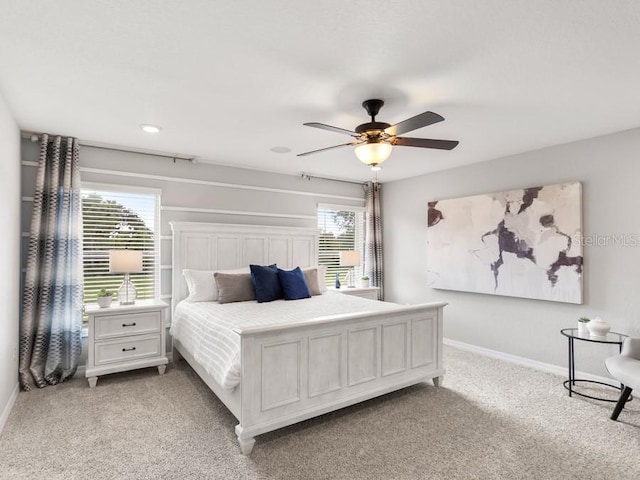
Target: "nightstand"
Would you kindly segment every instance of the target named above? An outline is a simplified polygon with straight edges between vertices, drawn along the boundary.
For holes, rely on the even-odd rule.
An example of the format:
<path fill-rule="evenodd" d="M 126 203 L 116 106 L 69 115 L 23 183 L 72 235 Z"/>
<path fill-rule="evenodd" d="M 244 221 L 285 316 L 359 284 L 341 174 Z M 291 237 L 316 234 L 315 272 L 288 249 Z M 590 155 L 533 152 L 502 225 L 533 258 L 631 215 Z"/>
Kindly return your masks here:
<path fill-rule="evenodd" d="M 352 288 L 346 287 L 339 288 L 341 289 L 329 288 L 328 290 L 343 294 L 356 296 L 373 300 L 378 300 L 379 287 L 356 287 Z"/>
<path fill-rule="evenodd" d="M 165 302 L 152 300 L 150 301 L 139 301 L 133 305 L 120 305 L 115 303 L 109 308 L 100 308 L 96 305 L 89 305 L 85 308 L 89 318 L 88 359 L 86 367 L 86 375 L 90 388 L 95 388 L 98 376 L 112 373 L 153 366 L 157 366 L 160 375 L 164 374 L 168 359 L 166 355 L 165 334 L 165 319 L 168 306 Z"/>

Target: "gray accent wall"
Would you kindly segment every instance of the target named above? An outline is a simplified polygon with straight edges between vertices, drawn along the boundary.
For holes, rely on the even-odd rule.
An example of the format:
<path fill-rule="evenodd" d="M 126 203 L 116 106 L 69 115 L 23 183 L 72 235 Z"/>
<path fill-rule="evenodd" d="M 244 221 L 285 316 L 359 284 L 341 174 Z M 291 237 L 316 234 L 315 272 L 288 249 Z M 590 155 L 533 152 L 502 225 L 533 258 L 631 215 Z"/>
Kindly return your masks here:
<path fill-rule="evenodd" d="M 161 190 L 160 299 L 171 303 L 171 279 L 172 249 L 170 221 L 182 221 L 311 227 L 316 228 L 317 203 L 364 206 L 364 195 L 362 185 L 319 179 L 306 180 L 300 177 L 203 163 L 194 164 L 188 161 L 132 153 L 80 147 L 81 181 L 111 185 L 128 185 Z M 39 144 L 23 138 L 22 143 L 22 232 L 28 232 L 31 214 L 37 161 L 39 153 Z M 279 154 L 265 151 L 265 164 L 277 163 Z M 23 246 L 29 240 L 23 236 Z M 24 267 L 25 259 L 24 252 L 21 260 Z"/>
<path fill-rule="evenodd" d="M 634 336 L 640 336 L 640 162 L 640 128 L 605 136 L 502 158 L 386 184 L 383 191 L 385 294 L 387 300 L 402 303 L 441 301 L 450 302 L 444 311 L 444 332 L 446 338 L 484 348 L 562 367 L 567 365 L 567 342 L 559 329 L 575 326 L 579 316 L 600 316 L 612 324 L 612 330 Z M 579 305 L 432 289 L 427 284 L 427 238 L 426 215 L 428 201 L 566 182 L 579 180 L 583 186 L 583 230 L 586 237 L 603 244 L 596 246 L 586 246 L 584 250 L 584 305 Z M 576 369 L 596 375 L 606 376 L 603 359 L 617 352 L 616 347 L 576 342 Z M 627 244 L 614 244 L 613 235 L 625 239 Z M 429 162 L 427 152 L 423 161 Z"/>
<path fill-rule="evenodd" d="M 2 269 L 0 267 L 0 431 L 2 430 L 18 387 L 18 345 L 19 289 L 20 269 L 18 253 L 20 248 L 20 132 L 1 93 L 0 95 L 0 223 L 2 230 L 0 237 L 0 249 L 3 253 Z"/>

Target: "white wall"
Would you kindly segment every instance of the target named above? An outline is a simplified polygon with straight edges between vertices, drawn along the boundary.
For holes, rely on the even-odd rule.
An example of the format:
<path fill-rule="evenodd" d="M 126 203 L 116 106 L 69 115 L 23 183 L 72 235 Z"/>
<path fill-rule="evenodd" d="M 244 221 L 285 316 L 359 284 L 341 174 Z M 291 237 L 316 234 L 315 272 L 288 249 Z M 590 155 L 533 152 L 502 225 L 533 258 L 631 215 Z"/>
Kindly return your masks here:
<path fill-rule="evenodd" d="M 431 289 L 427 286 L 426 209 L 427 201 L 572 181 L 583 182 L 584 235 L 635 235 L 640 242 L 640 128 L 601 137 L 494 160 L 383 185 L 383 207 L 385 260 L 385 294 L 387 300 L 408 303 L 442 300 L 449 302 L 445 310 L 445 337 L 485 348 L 560 366 L 567 366 L 567 340 L 559 332 L 561 328 L 574 327 L 579 316 L 601 316 L 611 323 L 614 331 L 640 337 L 640 245 L 585 247 L 584 305 L 577 305 Z M 615 347 L 576 342 L 576 369 L 598 375 L 606 375 L 602 359 L 617 352 Z"/>
<path fill-rule="evenodd" d="M 4 426 L 17 392 L 18 384 L 18 335 L 20 267 L 19 263 L 20 239 L 20 158 L 19 147 L 20 143 L 19 130 L 2 95 L 0 94 L 0 223 L 2 230 L 0 237 L 0 251 L 4 252 L 0 277 L 0 433 Z"/>

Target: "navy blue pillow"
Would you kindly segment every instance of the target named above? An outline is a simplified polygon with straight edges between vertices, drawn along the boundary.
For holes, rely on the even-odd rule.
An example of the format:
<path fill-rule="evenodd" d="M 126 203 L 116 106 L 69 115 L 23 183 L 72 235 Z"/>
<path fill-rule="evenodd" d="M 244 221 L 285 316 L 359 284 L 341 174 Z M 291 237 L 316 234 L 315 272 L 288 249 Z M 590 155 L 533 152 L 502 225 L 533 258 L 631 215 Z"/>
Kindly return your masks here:
<path fill-rule="evenodd" d="M 311 297 L 304 275 L 300 267 L 296 267 L 294 270 L 288 271 L 277 269 L 277 274 L 283 293 L 285 300 L 296 300 Z"/>
<path fill-rule="evenodd" d="M 250 265 L 251 277 L 255 292 L 257 303 L 269 302 L 283 297 L 278 275 L 278 269 L 276 264 L 266 266 L 254 265 Z"/>

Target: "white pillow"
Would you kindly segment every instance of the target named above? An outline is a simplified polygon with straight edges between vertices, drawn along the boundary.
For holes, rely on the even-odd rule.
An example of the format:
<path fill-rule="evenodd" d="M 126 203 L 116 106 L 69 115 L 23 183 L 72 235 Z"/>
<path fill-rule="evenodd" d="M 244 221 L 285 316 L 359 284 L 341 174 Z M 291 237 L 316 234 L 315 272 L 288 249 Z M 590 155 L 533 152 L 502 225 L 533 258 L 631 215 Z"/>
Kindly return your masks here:
<path fill-rule="evenodd" d="M 316 268 L 318 275 L 318 281 L 320 292 L 323 293 L 327 292 L 327 289 L 325 281 L 326 271 L 326 265 L 316 265 L 314 266 L 306 267 L 302 268 L 303 272 L 309 269 Z"/>
<path fill-rule="evenodd" d="M 188 302 L 209 302 L 218 300 L 218 291 L 214 276 L 215 271 L 207 270 L 202 270 L 184 269 L 183 272 L 188 288 L 189 294 L 185 301 Z M 249 273 L 249 267 L 239 268 L 241 269 L 227 270 L 221 270 L 222 273 Z"/>
<path fill-rule="evenodd" d="M 188 302 L 192 302 L 213 301 L 217 300 L 217 289 L 215 289 L 214 271 L 195 270 L 186 269 L 182 271 L 187 284 L 189 294 L 185 301 Z"/>

